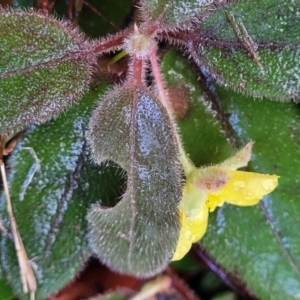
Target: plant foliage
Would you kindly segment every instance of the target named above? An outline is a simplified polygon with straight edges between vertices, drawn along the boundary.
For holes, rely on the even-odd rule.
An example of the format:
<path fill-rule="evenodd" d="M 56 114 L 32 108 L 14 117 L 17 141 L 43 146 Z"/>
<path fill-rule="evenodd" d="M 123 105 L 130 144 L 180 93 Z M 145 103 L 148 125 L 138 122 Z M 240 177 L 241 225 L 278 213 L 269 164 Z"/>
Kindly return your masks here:
<path fill-rule="evenodd" d="M 300 210 L 297 199 L 299 152 L 299 113 L 296 103 L 299 99 L 300 7 L 298 1 L 253 0 L 233 1 L 202 0 L 148 1 L 140 0 L 128 28 L 92 41 L 88 37 L 99 36 L 101 29 L 97 28 L 97 17 L 85 6 L 76 14 L 86 37 L 68 23 L 57 19 L 43 11 L 0 8 L 0 114 L 0 132 L 12 134 L 25 129 L 24 137 L 8 161 L 10 169 L 9 184 L 17 223 L 38 282 L 37 299 L 43 299 L 63 286 L 78 272 L 89 255 L 96 254 L 100 260 L 116 271 L 143 277 L 153 276 L 166 268 L 176 248 L 180 229 L 178 206 L 182 198 L 182 182 L 180 164 L 184 147 L 195 165 L 219 163 L 250 140 L 254 140 L 254 156 L 249 170 L 281 175 L 280 188 L 253 208 L 222 207 L 214 213 L 206 235 L 201 243 L 208 253 L 228 271 L 246 282 L 249 289 L 262 299 L 291 299 L 300 293 L 299 237 L 295 228 Z M 10 293 L 8 286 L 13 288 L 14 293 L 25 299 L 19 278 L 19 268 L 10 234 L 0 231 L 0 288 Z M 6 228 L 10 228 L 3 194 L 0 203 L 0 215 Z M 190 64 L 176 51 L 160 51 L 161 41 L 189 56 Z M 124 24 L 125 15 L 116 9 L 117 25 Z M 120 51 L 124 58 L 112 64 L 107 62 Z M 108 81 L 113 84 L 106 92 L 99 82 Z M 105 5 L 90 1 L 99 8 Z M 64 10 L 56 5 L 57 14 Z"/>

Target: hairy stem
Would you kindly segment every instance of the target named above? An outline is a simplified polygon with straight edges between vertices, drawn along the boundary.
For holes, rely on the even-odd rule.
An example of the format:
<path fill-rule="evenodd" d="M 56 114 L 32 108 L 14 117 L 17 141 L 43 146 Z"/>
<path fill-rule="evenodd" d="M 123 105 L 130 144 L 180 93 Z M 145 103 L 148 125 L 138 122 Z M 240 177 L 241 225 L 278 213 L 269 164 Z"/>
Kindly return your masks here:
<path fill-rule="evenodd" d="M 129 28 L 117 34 L 109 37 L 105 39 L 101 39 L 93 44 L 92 45 L 94 55 L 99 56 L 106 53 L 115 52 L 121 50 L 123 47 L 124 39 L 132 32 L 132 28 Z"/>
<path fill-rule="evenodd" d="M 150 53 L 150 61 L 152 66 L 153 76 L 154 76 L 160 101 L 166 109 L 170 118 L 174 125 L 175 129 L 175 133 L 180 155 L 179 156 L 180 164 L 181 162 L 185 175 L 188 176 L 195 168 L 195 167 L 189 158 L 183 147 L 181 139 L 173 116 L 173 112 L 164 86 L 164 83 L 158 62 L 156 52 L 154 48 Z"/>

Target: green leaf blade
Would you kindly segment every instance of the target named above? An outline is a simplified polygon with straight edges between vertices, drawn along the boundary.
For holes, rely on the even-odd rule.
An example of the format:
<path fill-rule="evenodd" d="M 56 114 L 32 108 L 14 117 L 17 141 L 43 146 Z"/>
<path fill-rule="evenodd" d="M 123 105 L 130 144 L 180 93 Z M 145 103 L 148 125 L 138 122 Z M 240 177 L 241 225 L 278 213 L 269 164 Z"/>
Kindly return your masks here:
<path fill-rule="evenodd" d="M 240 208 L 232 206 L 223 207 L 211 218 L 210 227 L 207 235 L 203 240 L 204 247 L 228 270 L 235 273 L 262 299 L 292 299 L 300 293 L 300 267 L 299 236 L 297 226 L 295 226 L 299 217 L 300 207 L 297 199 L 299 195 L 296 191 L 299 180 L 298 170 L 300 165 L 299 154 L 299 141 L 298 136 L 300 116 L 296 105 L 288 103 L 274 103 L 269 100 L 260 102 L 219 89 L 218 96 L 222 98 L 224 113 L 229 115 L 229 119 L 235 134 L 243 144 L 250 140 L 255 141 L 253 152 L 253 157 L 250 163 L 250 170 L 262 173 L 276 174 L 280 176 L 279 185 L 276 190 L 262 200 L 259 205 L 249 208 Z M 237 219 L 242 221 L 237 224 Z M 210 239 L 209 235 L 215 237 Z"/>
<path fill-rule="evenodd" d="M 0 287 L 1 295 L 1 299 L 5 300 L 9 300 L 13 299 L 14 295 L 12 290 L 10 286 L 9 287 L 5 279 L 2 279 L 1 268 L 0 270 Z"/>
<path fill-rule="evenodd" d="M 246 283 L 248 289 L 257 295 L 261 299 L 295 299 L 300 292 L 300 261 L 298 225 L 300 212 L 298 187 L 300 179 L 298 170 L 300 166 L 299 153 L 299 131 L 300 117 L 297 105 L 290 103 L 276 103 L 269 100 L 260 101 L 217 87 L 214 96 L 220 105 L 220 112 L 214 111 L 209 104 L 204 102 L 202 92 L 192 71 L 184 60 L 174 52 L 170 52 L 163 58 L 162 67 L 167 83 L 176 86 L 180 85 L 189 88 L 190 101 L 192 102 L 191 113 L 183 120 L 179 121 L 185 147 L 193 162 L 198 165 L 207 165 L 219 163 L 230 156 L 234 150 L 228 138 L 235 138 L 241 147 L 250 141 L 254 141 L 253 155 L 249 165 L 248 171 L 280 175 L 279 186 L 256 206 L 252 207 L 239 207 L 231 205 L 225 205 L 210 214 L 208 229 L 204 237 L 200 242 L 205 251 L 224 269 Z M 230 126 L 231 130 L 227 131 L 220 119 L 220 113 Z"/>
<path fill-rule="evenodd" d="M 0 9 L 0 37 L 2 44 L 0 51 L 1 60 L 0 67 L 0 94 L 1 112 L 0 131 L 12 131 L 23 128 L 33 123 L 45 122 L 69 106 L 81 96 L 87 89 L 91 79 L 91 68 L 95 61 L 95 58 L 88 43 L 83 40 L 79 33 L 68 25 L 48 16 L 32 11 L 11 11 Z"/>
<path fill-rule="evenodd" d="M 45 299 L 52 293 L 56 292 L 69 282 L 83 266 L 85 262 L 92 253 L 88 245 L 86 213 L 90 206 L 101 198 L 103 205 L 107 205 L 120 195 L 122 182 L 119 170 L 96 166 L 90 162 L 84 134 L 89 116 L 96 98 L 102 93 L 103 87 L 100 88 L 84 96 L 82 100 L 65 114 L 46 124 L 32 128 L 30 133 L 21 142 L 9 162 L 12 172 L 9 177 L 10 190 L 14 213 L 24 245 L 36 276 L 38 285 L 36 299 Z M 16 294 L 27 300 L 27 296 L 22 293 L 22 289 L 18 264 L 13 243 L 7 236 L 0 234 L 1 265 L 3 273 Z M 6 211 L 6 203 L 4 195 L 1 195 L 0 217 L 4 219 L 6 227 L 10 230 L 10 226 Z M 23 147 L 32 147 L 39 161 L 40 170 L 33 173 L 37 163 L 33 154 Z"/>
<path fill-rule="evenodd" d="M 179 232 L 179 221 L 177 215 L 177 205 L 181 199 L 180 180 L 177 162 L 177 148 L 172 126 L 164 109 L 155 98 L 145 90 L 140 88 L 115 88 L 106 96 L 94 113 L 90 125 L 89 139 L 94 153 L 94 159 L 99 163 L 103 160 L 108 158 L 121 165 L 127 172 L 127 189 L 121 201 L 114 208 L 93 207 L 87 216 L 90 226 L 90 240 L 94 250 L 102 261 L 113 269 L 123 273 L 146 277 L 154 275 L 166 267 L 175 250 Z"/>
<path fill-rule="evenodd" d="M 228 4 L 228 1 L 204 0 L 189 0 L 185 1 L 179 0 L 167 0 L 161 1 L 151 0 L 149 1 L 145 0 L 141 1 L 143 6 L 142 8 L 146 14 L 155 20 L 159 19 L 158 20 L 166 26 L 175 27 L 173 26 L 182 27 L 188 27 L 192 21 L 194 21 L 200 18 L 203 18 L 209 14 L 211 10 L 224 5 Z"/>
<path fill-rule="evenodd" d="M 300 63 L 300 42 L 299 38 L 300 26 L 297 17 L 300 12 L 298 4 L 292 1 L 287 1 L 280 3 L 276 1 L 266 0 L 262 1 L 245 1 L 228 6 L 228 10 L 222 9 L 214 13 L 206 19 L 200 28 L 200 38 L 192 51 L 198 52 L 194 57 L 198 63 L 208 69 L 212 76 L 226 86 L 243 93 L 258 98 L 266 97 L 273 100 L 286 101 L 292 99 L 299 102 L 300 87 L 299 83 Z M 234 24 L 225 15 L 229 13 L 234 17 Z"/>
<path fill-rule="evenodd" d="M 62 27 L 58 21 L 52 18 L 47 19 L 45 15 L 32 11 L 27 12 L 23 11 L 10 11 L 2 10 L 1 13 L 1 39 L 4 47 L 0 49 L 1 57 L 1 73 L 4 78 L 7 73 L 30 67 L 64 57 L 69 52 L 77 52 L 80 48 L 79 42 L 80 36 L 76 40 L 72 34 L 72 30 L 76 36 L 76 33 L 70 26 Z M 28 45 L 23 45 L 25 40 Z M 31 24 L 31 30 L 27 30 Z M 70 33 L 66 32 L 66 29 L 69 29 Z"/>
<path fill-rule="evenodd" d="M 173 87 L 189 90 L 187 97 L 190 104 L 190 111 L 184 119 L 177 121 L 182 137 L 184 147 L 188 150 L 188 154 L 190 158 L 197 166 L 215 164 L 229 157 L 233 152 L 233 148 L 228 143 L 228 138 L 221 121 L 209 100 L 205 95 L 196 76 L 190 66 L 189 62 L 181 55 L 175 51 L 169 51 L 164 57 L 161 63 L 161 67 L 170 93 Z M 202 148 L 206 149 L 205 153 Z"/>

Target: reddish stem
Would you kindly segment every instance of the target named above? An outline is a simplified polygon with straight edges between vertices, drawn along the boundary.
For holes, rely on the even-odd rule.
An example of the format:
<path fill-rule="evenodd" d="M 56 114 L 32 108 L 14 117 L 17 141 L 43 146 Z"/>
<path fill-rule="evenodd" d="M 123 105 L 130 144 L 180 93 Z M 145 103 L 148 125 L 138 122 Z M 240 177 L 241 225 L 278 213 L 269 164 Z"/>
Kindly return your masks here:
<path fill-rule="evenodd" d="M 133 28 L 129 28 L 121 32 L 116 35 L 111 36 L 105 39 L 101 39 L 93 44 L 93 53 L 97 56 L 101 55 L 105 53 L 113 52 L 121 50 L 123 47 L 124 39 L 131 33 L 132 29 Z"/>
<path fill-rule="evenodd" d="M 145 70 L 145 64 L 144 60 L 138 59 L 135 56 L 133 59 L 132 57 L 132 62 L 129 69 L 130 79 L 132 80 L 129 80 L 135 84 L 135 85 L 139 86 L 144 84 Z"/>
<path fill-rule="evenodd" d="M 152 66 L 153 76 L 154 76 L 160 100 L 164 106 L 167 110 L 170 115 L 171 115 L 171 111 L 169 107 L 168 98 L 164 87 L 164 83 L 160 69 L 158 62 L 156 53 L 156 49 L 153 49 L 150 53 L 150 61 Z"/>
<path fill-rule="evenodd" d="M 181 163 L 184 168 L 185 174 L 189 174 L 194 167 L 187 155 L 182 144 L 178 129 L 173 117 L 173 111 L 171 106 L 169 102 L 168 96 L 164 87 L 164 83 L 158 62 L 155 49 L 153 49 L 150 53 L 150 59 L 152 67 L 153 73 L 156 83 L 159 96 L 159 99 L 165 108 L 173 125 L 175 130 L 174 131 L 175 138 L 177 142 L 179 153 L 179 158 Z"/>

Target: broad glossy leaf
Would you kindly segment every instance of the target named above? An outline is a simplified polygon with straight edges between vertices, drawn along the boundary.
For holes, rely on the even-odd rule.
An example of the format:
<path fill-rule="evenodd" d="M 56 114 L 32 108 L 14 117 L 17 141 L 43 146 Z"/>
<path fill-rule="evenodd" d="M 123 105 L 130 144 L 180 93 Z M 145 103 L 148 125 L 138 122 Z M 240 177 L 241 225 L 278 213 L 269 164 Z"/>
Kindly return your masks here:
<path fill-rule="evenodd" d="M 157 19 L 161 22 L 166 26 L 188 27 L 191 22 L 205 17 L 213 10 L 219 7 L 222 7 L 230 2 L 234 2 L 236 0 L 184 0 L 165 0 L 161 1 L 153 0 L 141 0 L 142 8 L 148 16 L 156 21 Z"/>
<path fill-rule="evenodd" d="M 202 25 L 199 29 L 199 37 L 195 38 L 191 50 L 198 64 L 207 68 L 211 75 L 225 85 L 245 94 L 257 97 L 266 97 L 276 100 L 285 101 L 291 99 L 299 102 L 300 86 L 299 82 L 300 70 L 300 24 L 299 20 L 300 8 L 298 1 L 250 0 L 230 5 L 213 13 Z M 229 11 L 231 18 L 227 16 Z"/>
<path fill-rule="evenodd" d="M 0 132 L 15 130 L 37 122 L 44 122 L 64 110 L 80 97 L 87 89 L 91 79 L 91 68 L 96 59 L 88 43 L 81 37 L 79 33 L 68 25 L 53 18 L 31 10 L 27 11 L 8 11 L 0 8 L 0 38 L 1 42 L 0 55 L 1 59 L 0 66 Z"/>
<path fill-rule="evenodd" d="M 177 206 L 181 198 L 181 185 L 177 161 L 177 145 L 174 133 L 174 129 L 165 110 L 157 99 L 145 88 L 133 86 L 122 86 L 114 89 L 107 94 L 93 114 L 90 124 L 89 139 L 95 161 L 99 163 L 106 160 L 112 160 L 121 166 L 127 173 L 127 189 L 120 202 L 113 208 L 105 208 L 98 205 L 93 207 L 88 215 L 90 230 L 90 240 L 94 250 L 102 261 L 114 270 L 138 276 L 150 276 L 164 269 L 171 258 L 176 246 L 179 233 L 179 224 L 177 214 Z"/>
<path fill-rule="evenodd" d="M 66 113 L 55 120 L 31 129 L 29 133 L 19 145 L 9 163 L 12 169 L 10 180 L 10 188 L 15 216 L 26 249 L 36 275 L 38 284 L 37 299 L 45 299 L 49 294 L 57 291 L 74 277 L 77 272 L 82 268 L 85 260 L 92 254 L 88 246 L 86 214 L 91 204 L 100 200 L 103 205 L 109 206 L 121 193 L 122 181 L 116 168 L 109 169 L 92 164 L 89 157 L 84 136 L 87 121 L 94 102 L 102 89 L 86 94 L 80 102 Z M 1 265 L 9 283 L 13 286 L 15 293 L 23 298 L 18 265 L 12 241 L 0 232 Z M 5 219 L 6 227 L 10 228 L 6 215 L 5 199 L 2 194 L 0 201 L 0 215 Z M 34 150 L 39 161 L 40 169 L 33 174 L 37 162 L 31 152 L 24 147 L 30 147 Z"/>

